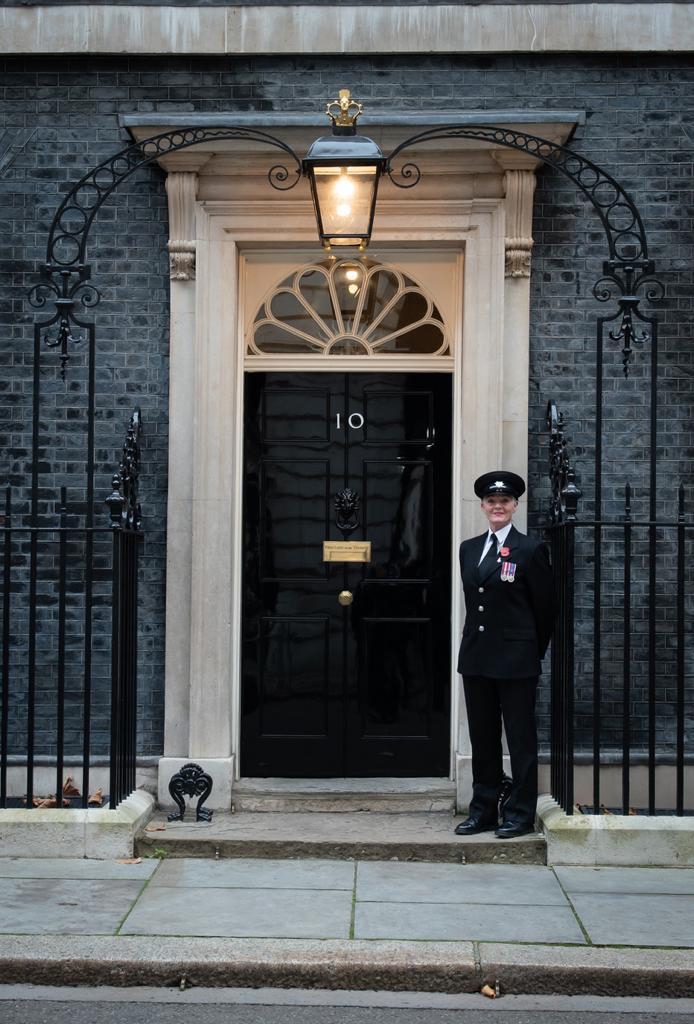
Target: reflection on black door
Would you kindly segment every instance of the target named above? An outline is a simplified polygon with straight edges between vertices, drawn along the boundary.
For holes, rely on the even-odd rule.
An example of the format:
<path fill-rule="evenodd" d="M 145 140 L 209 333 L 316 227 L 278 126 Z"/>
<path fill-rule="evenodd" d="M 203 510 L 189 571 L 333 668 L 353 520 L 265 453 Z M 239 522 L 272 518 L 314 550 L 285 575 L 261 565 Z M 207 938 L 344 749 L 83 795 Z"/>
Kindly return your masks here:
<path fill-rule="evenodd" d="M 358 776 L 444 776 L 449 770 L 451 507 L 451 377 L 446 374 L 395 373 L 371 374 L 321 373 L 247 373 L 245 399 L 244 552 L 241 774 L 245 776 L 313 777 Z M 371 561 L 367 564 L 323 561 L 324 540 L 371 541 Z M 335 513 L 335 497 L 346 488 L 360 496 L 357 512 Z M 352 603 L 343 606 L 338 599 L 343 590 L 352 595 Z"/>

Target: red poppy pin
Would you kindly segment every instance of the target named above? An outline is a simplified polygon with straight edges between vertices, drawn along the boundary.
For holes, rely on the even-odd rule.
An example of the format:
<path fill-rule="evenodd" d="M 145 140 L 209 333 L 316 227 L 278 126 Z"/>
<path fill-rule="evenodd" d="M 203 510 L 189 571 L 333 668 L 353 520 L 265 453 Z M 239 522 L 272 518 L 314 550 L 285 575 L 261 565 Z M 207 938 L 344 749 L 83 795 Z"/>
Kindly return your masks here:
<path fill-rule="evenodd" d="M 510 552 L 509 548 L 505 546 L 504 546 L 502 547 L 501 547 L 499 552 L 500 556 L 505 558 L 509 556 Z"/>

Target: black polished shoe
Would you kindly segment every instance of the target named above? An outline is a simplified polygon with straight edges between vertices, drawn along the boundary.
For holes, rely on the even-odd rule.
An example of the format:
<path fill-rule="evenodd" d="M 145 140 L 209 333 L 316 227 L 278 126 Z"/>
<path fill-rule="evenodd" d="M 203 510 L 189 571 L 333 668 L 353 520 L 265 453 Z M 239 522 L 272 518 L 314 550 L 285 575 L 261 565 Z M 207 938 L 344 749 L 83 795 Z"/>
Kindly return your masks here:
<path fill-rule="evenodd" d="M 495 830 L 496 837 L 504 839 L 511 838 L 516 838 L 525 835 L 535 833 L 535 826 L 510 820 L 506 821 Z"/>
<path fill-rule="evenodd" d="M 455 834 L 464 836 L 469 835 L 473 835 L 488 831 L 494 830 L 497 823 L 491 820 L 487 821 L 474 816 L 470 816 L 456 826 L 454 830 Z"/>

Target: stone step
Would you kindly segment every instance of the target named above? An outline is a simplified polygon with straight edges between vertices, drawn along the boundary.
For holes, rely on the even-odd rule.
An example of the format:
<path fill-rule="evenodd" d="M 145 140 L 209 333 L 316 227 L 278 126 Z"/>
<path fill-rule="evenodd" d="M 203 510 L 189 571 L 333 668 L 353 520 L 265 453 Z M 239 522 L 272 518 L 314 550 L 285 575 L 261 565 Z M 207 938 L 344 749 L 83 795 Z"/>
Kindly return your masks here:
<path fill-rule="evenodd" d="M 385 860 L 466 863 L 546 864 L 546 843 L 542 833 L 511 840 L 499 840 L 490 832 L 471 837 L 457 837 L 452 829 L 463 817 L 449 812 L 399 813 L 373 811 L 345 812 L 283 812 L 271 813 L 246 811 L 233 814 L 215 811 L 211 822 L 195 822 L 193 809 L 188 809 L 184 822 L 168 822 L 165 812 L 159 811 L 136 839 L 136 851 L 139 856 L 224 858 L 296 858 Z"/>
<path fill-rule="evenodd" d="M 242 779 L 233 786 L 232 797 L 233 807 L 236 812 L 293 813 L 358 812 L 405 813 L 453 812 L 455 808 L 455 785 L 447 779 L 428 778 L 406 779 L 281 779 Z"/>

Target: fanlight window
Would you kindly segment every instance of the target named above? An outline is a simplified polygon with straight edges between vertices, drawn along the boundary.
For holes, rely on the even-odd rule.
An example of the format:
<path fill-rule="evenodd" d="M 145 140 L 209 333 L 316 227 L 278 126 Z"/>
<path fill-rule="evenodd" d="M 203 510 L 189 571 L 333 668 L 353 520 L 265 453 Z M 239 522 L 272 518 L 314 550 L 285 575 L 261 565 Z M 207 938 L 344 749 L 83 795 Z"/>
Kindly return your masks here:
<path fill-rule="evenodd" d="M 397 268 L 371 260 L 353 258 L 323 261 L 300 269 L 285 279 L 264 301 L 254 321 L 248 343 L 248 355 L 282 355 L 292 353 L 330 356 L 375 355 L 385 354 L 450 355 L 450 347 L 443 319 L 435 304 L 414 280 Z"/>

